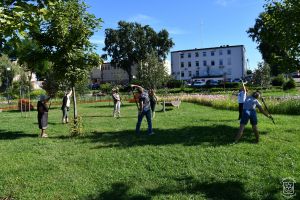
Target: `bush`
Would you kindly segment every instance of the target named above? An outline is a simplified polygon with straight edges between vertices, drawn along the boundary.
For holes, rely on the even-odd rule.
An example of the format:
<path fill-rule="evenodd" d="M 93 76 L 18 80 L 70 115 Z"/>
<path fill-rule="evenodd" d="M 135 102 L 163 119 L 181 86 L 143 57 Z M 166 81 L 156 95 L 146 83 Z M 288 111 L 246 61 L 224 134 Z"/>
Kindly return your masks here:
<path fill-rule="evenodd" d="M 179 88 L 183 85 L 183 81 L 179 80 L 172 79 L 167 82 L 167 87 L 170 88 Z"/>
<path fill-rule="evenodd" d="M 276 77 L 272 79 L 272 86 L 282 86 L 283 85 L 285 80 L 284 81 L 284 77 L 281 73 L 281 75 L 279 75 Z"/>
<path fill-rule="evenodd" d="M 36 99 L 37 98 L 41 95 L 46 95 L 46 91 L 42 89 L 36 89 L 38 90 L 34 90 L 30 93 L 30 97 L 33 99 Z"/>
<path fill-rule="evenodd" d="M 287 90 L 296 88 L 296 81 L 295 83 L 294 79 L 290 78 L 292 79 L 290 79 L 286 82 L 283 84 L 283 90 Z"/>

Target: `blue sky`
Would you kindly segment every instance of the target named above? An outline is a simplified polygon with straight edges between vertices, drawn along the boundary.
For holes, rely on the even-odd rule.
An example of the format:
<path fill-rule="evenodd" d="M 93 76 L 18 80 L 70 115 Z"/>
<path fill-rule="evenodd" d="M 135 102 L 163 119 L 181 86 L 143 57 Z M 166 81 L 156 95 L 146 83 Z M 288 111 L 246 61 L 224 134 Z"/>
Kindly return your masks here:
<path fill-rule="evenodd" d="M 246 30 L 254 25 L 255 20 L 263 9 L 264 0 L 86 0 L 85 2 L 90 6 L 89 11 L 104 21 L 100 30 L 92 37 L 92 42 L 98 45 L 98 53 L 102 54 L 104 45 L 104 30 L 107 28 L 117 28 L 117 23 L 121 20 L 140 23 L 144 25 L 149 25 L 157 31 L 164 29 L 168 31 L 175 44 L 171 51 L 199 48 L 217 47 L 221 45 L 245 45 L 246 49 L 246 55 L 249 60 L 249 65 L 251 69 L 256 68 L 257 63 L 261 61 L 261 55 L 256 48 L 257 45 L 247 35 Z M 170 53 L 167 59 L 170 60 Z"/>

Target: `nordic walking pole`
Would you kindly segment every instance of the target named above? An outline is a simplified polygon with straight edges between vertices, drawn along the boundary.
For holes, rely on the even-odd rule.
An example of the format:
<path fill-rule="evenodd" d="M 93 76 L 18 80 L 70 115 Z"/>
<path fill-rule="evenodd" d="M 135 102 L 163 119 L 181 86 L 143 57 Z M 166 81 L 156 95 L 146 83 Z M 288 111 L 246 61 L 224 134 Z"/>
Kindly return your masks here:
<path fill-rule="evenodd" d="M 263 97 L 261 97 L 261 99 L 267 112 L 269 113 L 269 117 L 272 121 L 274 125 L 275 123 L 274 119 L 270 113 L 268 108 L 265 102 Z"/>

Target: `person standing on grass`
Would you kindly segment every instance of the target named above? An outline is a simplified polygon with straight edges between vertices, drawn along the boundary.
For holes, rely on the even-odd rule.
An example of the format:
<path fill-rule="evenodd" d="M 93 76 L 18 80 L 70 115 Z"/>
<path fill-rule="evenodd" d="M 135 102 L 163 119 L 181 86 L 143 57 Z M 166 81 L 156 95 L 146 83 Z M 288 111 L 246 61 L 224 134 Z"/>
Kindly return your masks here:
<path fill-rule="evenodd" d="M 148 135 L 153 135 L 154 133 L 152 129 L 152 125 L 151 110 L 150 100 L 148 92 L 142 87 L 141 86 L 132 84 L 131 87 L 133 88 L 137 88 L 140 95 L 139 96 L 139 103 L 138 110 L 139 108 L 138 116 L 138 120 L 136 126 L 136 134 L 139 135 L 140 133 L 140 127 L 144 116 L 146 116 L 147 121 L 148 125 L 148 131 L 147 129 Z"/>
<path fill-rule="evenodd" d="M 37 104 L 38 117 L 38 121 L 39 129 L 41 130 L 40 137 L 45 138 L 49 137 L 48 136 L 45 131 L 47 129 L 48 123 L 48 108 L 47 103 L 50 98 L 48 98 L 44 95 L 42 95 L 41 94 L 40 99 Z"/>
<path fill-rule="evenodd" d="M 247 95 L 245 86 L 243 80 L 242 83 L 242 88 L 240 88 L 238 95 L 239 111 L 239 115 L 238 120 L 240 120 L 242 116 L 243 109 L 243 105 L 245 101 Z"/>
<path fill-rule="evenodd" d="M 150 89 L 149 91 L 149 95 L 150 103 L 152 113 L 152 117 L 154 120 L 155 114 L 155 109 L 157 101 L 157 97 L 155 93 L 155 90 L 154 89 Z"/>
<path fill-rule="evenodd" d="M 72 90 L 68 93 L 69 92 L 65 92 L 62 103 L 62 107 L 61 108 L 63 116 L 62 117 L 62 123 L 68 123 L 69 121 L 68 117 L 68 113 L 70 108 L 70 97 L 72 94 Z"/>
<path fill-rule="evenodd" d="M 258 121 L 257 119 L 256 108 L 257 106 L 260 111 L 260 112 L 264 114 L 265 116 L 269 118 L 271 117 L 270 114 L 263 110 L 263 109 L 258 99 L 260 97 L 260 93 L 258 92 L 254 92 L 252 95 L 247 97 L 245 101 L 243 106 L 243 110 L 242 117 L 240 121 L 240 126 L 237 136 L 236 134 L 235 143 L 237 143 L 238 142 L 242 135 L 245 127 L 249 120 L 250 118 L 250 122 L 252 126 L 252 129 L 255 135 L 257 144 L 259 141 L 259 135 L 257 125 Z"/>
<path fill-rule="evenodd" d="M 120 109 L 121 101 L 120 96 L 118 92 L 118 88 L 113 88 L 112 91 L 112 96 L 114 104 L 113 117 L 115 117 L 119 118 L 120 116 Z"/>

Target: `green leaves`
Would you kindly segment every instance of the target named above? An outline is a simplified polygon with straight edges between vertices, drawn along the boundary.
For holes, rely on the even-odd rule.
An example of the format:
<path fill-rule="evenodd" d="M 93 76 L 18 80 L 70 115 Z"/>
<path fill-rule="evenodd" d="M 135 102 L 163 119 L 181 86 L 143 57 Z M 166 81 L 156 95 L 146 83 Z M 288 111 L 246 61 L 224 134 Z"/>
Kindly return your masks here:
<path fill-rule="evenodd" d="M 132 78 L 132 74 L 131 67 L 141 61 L 146 59 L 149 53 L 154 53 L 160 60 L 164 60 L 166 56 L 170 49 L 174 44 L 172 40 L 168 38 L 169 36 L 167 31 L 163 30 L 158 33 L 155 32 L 149 25 L 143 26 L 137 23 L 129 23 L 121 20 L 118 24 L 118 29 L 105 29 L 105 47 L 102 49 L 108 53 L 104 57 L 110 56 L 112 65 L 117 65 L 123 69 L 128 73 L 130 82 Z"/>
<path fill-rule="evenodd" d="M 255 25 L 247 31 L 249 35 L 254 41 L 258 43 L 258 48 L 262 54 L 263 59 L 270 64 L 271 70 L 274 75 L 284 72 L 290 72 L 300 68 L 300 20 L 299 22 L 300 14 L 300 2 L 296 0 L 285 0 L 281 1 L 269 1 L 265 6 L 265 11 L 262 13 L 260 15 L 256 21 Z"/>

